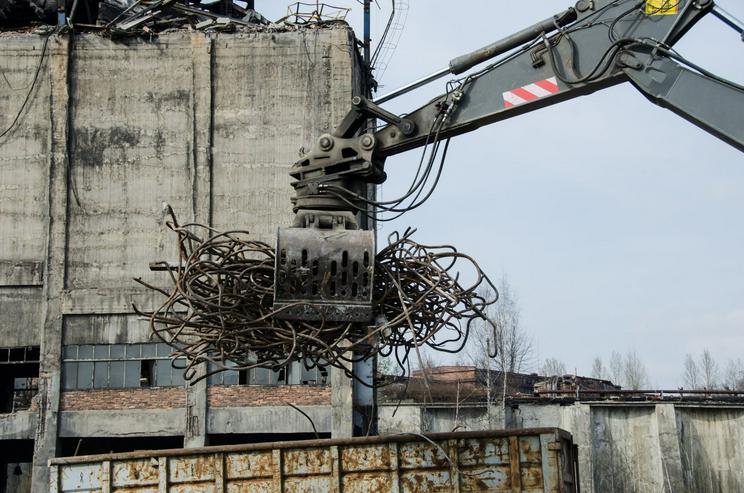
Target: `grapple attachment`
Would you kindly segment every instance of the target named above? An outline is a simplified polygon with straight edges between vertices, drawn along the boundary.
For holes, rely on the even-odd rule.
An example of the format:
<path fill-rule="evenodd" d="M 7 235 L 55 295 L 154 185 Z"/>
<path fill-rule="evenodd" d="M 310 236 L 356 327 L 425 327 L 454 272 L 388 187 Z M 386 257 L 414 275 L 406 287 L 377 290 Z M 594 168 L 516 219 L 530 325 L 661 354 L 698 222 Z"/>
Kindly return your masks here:
<path fill-rule="evenodd" d="M 279 228 L 277 239 L 275 274 L 274 309 L 279 311 L 275 316 L 282 319 L 313 321 L 322 320 L 330 321 L 369 322 L 373 319 L 372 301 L 374 272 L 375 238 L 373 231 L 346 228 L 354 221 L 348 222 L 343 215 L 325 215 L 315 216 L 311 214 L 306 216 L 305 227 Z"/>

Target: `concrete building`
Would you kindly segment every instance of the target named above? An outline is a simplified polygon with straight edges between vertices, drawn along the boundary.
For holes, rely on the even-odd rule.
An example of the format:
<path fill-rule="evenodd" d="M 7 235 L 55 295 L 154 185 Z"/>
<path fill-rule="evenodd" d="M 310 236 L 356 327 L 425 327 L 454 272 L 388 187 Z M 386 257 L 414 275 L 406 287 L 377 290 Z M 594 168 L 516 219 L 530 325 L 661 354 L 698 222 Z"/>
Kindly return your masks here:
<path fill-rule="evenodd" d="M 291 215 L 288 169 L 300 149 L 334 126 L 348 110 L 350 98 L 361 90 L 361 72 L 353 33 L 344 25 L 263 30 L 225 34 L 172 31 L 147 40 L 132 38 L 113 40 L 95 34 L 1 33 L 0 131 L 10 129 L 0 137 L 0 451 L 0 491 L 45 491 L 49 457 L 148 448 L 185 447 L 310 435 L 312 425 L 286 402 L 302 407 L 325 437 L 331 432 L 331 398 L 325 374 L 307 374 L 297 366 L 280 375 L 258 370 L 250 374 L 228 372 L 185 388 L 182 374 L 166 361 L 168 349 L 152 342 L 147 322 L 134 316 L 132 303 L 146 310 L 156 308 L 160 298 L 132 281 L 135 276 L 162 287 L 169 283 L 167 275 L 149 270 L 149 262 L 176 259 L 174 236 L 164 227 L 163 202 L 169 203 L 182 221 L 198 221 L 222 230 L 237 227 L 249 230 L 257 239 L 271 243 L 277 226 L 290 224 Z"/>

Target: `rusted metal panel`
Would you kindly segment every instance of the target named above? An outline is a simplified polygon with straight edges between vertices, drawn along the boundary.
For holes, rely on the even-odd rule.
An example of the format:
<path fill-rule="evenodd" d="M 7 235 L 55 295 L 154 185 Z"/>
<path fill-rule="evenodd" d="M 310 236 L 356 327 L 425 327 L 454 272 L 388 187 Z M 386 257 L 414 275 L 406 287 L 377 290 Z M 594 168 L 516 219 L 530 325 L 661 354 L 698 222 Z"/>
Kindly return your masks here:
<path fill-rule="evenodd" d="M 56 492 L 198 493 L 203 492 L 311 493 L 318 492 L 359 493 L 476 492 L 575 493 L 577 486 L 574 449 L 569 433 L 553 428 L 527 430 L 401 435 L 330 440 L 316 440 L 193 449 L 183 449 L 54 459 L 50 462 L 52 482 L 49 489 Z"/>
<path fill-rule="evenodd" d="M 66 492 L 70 491 L 90 493 L 101 491 L 102 462 L 95 462 L 88 464 L 76 464 L 62 469 L 59 474 L 60 492 Z"/>

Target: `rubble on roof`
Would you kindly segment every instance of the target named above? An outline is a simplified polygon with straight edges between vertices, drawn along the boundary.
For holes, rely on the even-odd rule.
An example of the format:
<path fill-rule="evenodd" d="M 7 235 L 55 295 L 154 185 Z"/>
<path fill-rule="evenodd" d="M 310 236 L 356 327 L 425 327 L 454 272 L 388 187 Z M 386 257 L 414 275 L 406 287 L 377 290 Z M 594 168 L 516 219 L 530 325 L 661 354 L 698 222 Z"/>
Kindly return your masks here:
<path fill-rule="evenodd" d="M 99 6 L 97 25 L 117 33 L 148 32 L 157 32 L 172 28 L 188 28 L 202 30 L 231 30 L 238 26 L 252 27 L 270 24 L 263 16 L 254 10 L 243 8 L 239 2 L 232 1 L 227 9 L 220 1 L 207 3 L 190 4 L 175 0 L 104 0 Z M 212 8 L 218 4 L 222 9 Z"/>
<path fill-rule="evenodd" d="M 254 9 L 252 1 L 240 0 L 203 0 L 199 1 L 179 0 L 67 0 L 65 13 L 46 15 L 42 12 L 31 11 L 19 16 L 18 5 L 34 5 L 35 0 L 0 0 L 0 27 L 22 28 L 36 25 L 57 23 L 73 27 L 77 30 L 104 32 L 115 36 L 128 35 L 155 34 L 171 29 L 184 29 L 204 31 L 266 30 L 273 31 L 293 30 L 302 27 L 323 27 L 344 22 L 350 9 L 334 7 L 321 3 L 295 2 L 288 7 L 286 15 L 275 22 L 271 22 Z M 46 5 L 52 0 L 46 0 Z"/>

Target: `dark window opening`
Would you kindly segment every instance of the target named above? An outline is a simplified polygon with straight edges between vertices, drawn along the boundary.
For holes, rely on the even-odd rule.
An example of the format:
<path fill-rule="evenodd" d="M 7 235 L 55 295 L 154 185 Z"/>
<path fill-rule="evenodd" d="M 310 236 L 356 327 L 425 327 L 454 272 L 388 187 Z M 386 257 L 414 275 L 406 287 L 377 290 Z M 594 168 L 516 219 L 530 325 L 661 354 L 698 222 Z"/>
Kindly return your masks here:
<path fill-rule="evenodd" d="M 225 365 L 228 369 L 218 371 L 220 366 L 210 363 L 208 367 L 208 385 L 261 385 L 265 386 L 282 385 L 328 385 L 328 368 L 321 366 L 317 366 L 307 369 L 303 363 L 293 362 L 287 367 L 277 369 L 261 368 L 254 368 L 249 370 L 229 369 L 237 365 L 228 361 Z"/>
<path fill-rule="evenodd" d="M 154 376 L 155 374 L 155 360 L 140 360 L 140 387 L 149 387 L 154 386 L 155 380 Z"/>
<path fill-rule="evenodd" d="M 184 444 L 182 436 L 149 436 L 145 437 L 127 437 L 123 438 L 105 437 L 86 437 L 64 438 L 60 440 L 60 456 L 67 457 L 85 455 L 115 453 L 129 452 L 137 450 L 156 450 L 176 448 L 182 448 Z"/>
<path fill-rule="evenodd" d="M 262 443 L 293 440 L 313 440 L 317 438 L 314 433 L 264 433 L 260 434 L 210 434 L 208 437 L 209 446 L 237 445 L 249 443 Z M 318 433 L 320 439 L 331 438 L 331 433 Z"/>
<path fill-rule="evenodd" d="M 0 348 L 0 413 L 11 413 L 31 409 L 33 398 L 38 392 L 39 362 L 39 347 L 23 347 L 19 348 Z"/>
<path fill-rule="evenodd" d="M 34 441 L 26 439 L 19 439 L 17 440 L 0 440 L 0 493 L 10 493 L 27 492 L 31 491 L 30 483 Z"/>

